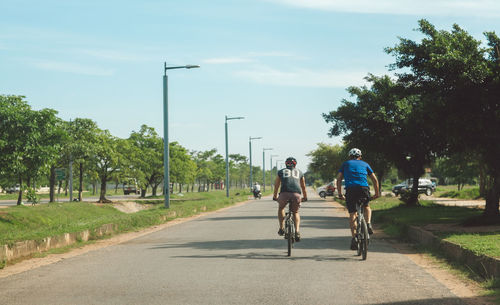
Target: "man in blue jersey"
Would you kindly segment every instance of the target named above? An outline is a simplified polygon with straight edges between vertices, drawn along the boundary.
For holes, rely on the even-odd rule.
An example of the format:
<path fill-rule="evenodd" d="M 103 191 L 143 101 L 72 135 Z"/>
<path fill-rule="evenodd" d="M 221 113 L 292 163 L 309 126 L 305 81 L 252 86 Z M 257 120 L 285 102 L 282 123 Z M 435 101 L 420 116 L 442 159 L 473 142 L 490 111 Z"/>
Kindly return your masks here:
<path fill-rule="evenodd" d="M 290 157 L 285 160 L 286 168 L 279 170 L 276 177 L 273 198 L 273 200 L 278 201 L 279 205 L 278 213 L 279 227 L 278 235 L 282 236 L 285 234 L 284 229 L 285 208 L 289 201 L 290 202 L 295 224 L 295 239 L 298 243 L 301 237 L 299 232 L 300 228 L 300 219 L 299 210 L 301 201 L 307 201 L 307 197 L 305 179 L 303 173 L 298 169 L 296 167 L 297 162 L 295 158 Z M 280 189 L 279 198 L 278 195 L 278 190 Z"/>
<path fill-rule="evenodd" d="M 373 234 L 373 230 L 371 224 L 371 209 L 368 204 L 370 200 L 370 192 L 367 177 L 370 177 L 374 187 L 375 195 L 371 197 L 372 200 L 380 197 L 379 186 L 377 178 L 374 173 L 369 164 L 361 160 L 362 155 L 360 149 L 354 148 L 349 151 L 349 156 L 350 160 L 344 162 L 339 170 L 337 178 L 337 187 L 340 199 L 344 199 L 342 192 L 342 180 L 345 179 L 346 197 L 346 203 L 348 210 L 352 237 L 351 244 L 351 250 L 357 250 L 357 245 L 355 241 L 356 222 L 355 221 L 357 212 L 356 209 L 356 204 L 360 199 L 366 202 L 364 213 L 368 227 L 369 234 Z"/>

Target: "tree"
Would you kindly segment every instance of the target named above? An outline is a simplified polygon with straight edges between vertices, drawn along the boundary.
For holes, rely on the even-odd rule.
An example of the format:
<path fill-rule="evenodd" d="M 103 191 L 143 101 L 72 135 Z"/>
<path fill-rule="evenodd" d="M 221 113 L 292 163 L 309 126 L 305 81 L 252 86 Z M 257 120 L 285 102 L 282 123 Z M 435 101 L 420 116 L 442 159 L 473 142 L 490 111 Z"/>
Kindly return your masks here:
<path fill-rule="evenodd" d="M 141 197 L 145 197 L 147 188 L 151 185 L 153 197 L 157 195 L 157 188 L 163 180 L 163 141 L 162 139 L 153 128 L 143 124 L 138 132 L 133 131 L 130 136 L 129 139 L 133 147 L 138 148 L 132 160 L 132 166 L 141 172 L 141 177 L 138 177 L 139 184 L 141 188 Z"/>
<path fill-rule="evenodd" d="M 419 42 L 401 38 L 399 44 L 392 48 L 387 48 L 387 52 L 395 56 L 396 62 L 392 65 L 392 69 L 403 69 L 399 76 L 400 82 L 410 90 L 418 93 L 428 114 L 427 124 L 434 126 L 434 136 L 446 149 L 441 152 L 443 156 L 449 156 L 460 152 L 476 154 L 486 166 L 487 172 L 491 179 L 491 183 L 488 187 L 485 210 L 482 221 L 488 223 L 500 223 L 499 201 L 500 197 L 500 163 L 498 159 L 500 152 L 500 109 L 498 96 L 500 92 L 500 39 L 492 32 L 485 32 L 489 47 L 481 47 L 481 41 L 475 39 L 456 24 L 451 31 L 439 31 L 426 20 L 420 20 L 418 30 L 426 37 Z"/>
<path fill-rule="evenodd" d="M 249 169 L 247 161 L 247 157 L 240 154 L 230 154 L 229 157 L 229 161 L 231 177 L 233 178 L 233 181 L 236 181 L 236 187 L 238 184 L 238 180 L 240 183 L 241 187 L 243 187 L 244 180 L 245 181 L 249 179 L 247 173 L 249 173 Z"/>
<path fill-rule="evenodd" d="M 308 171 L 309 175 L 318 174 L 324 182 L 333 181 L 336 175 L 338 170 L 345 159 L 342 153 L 342 147 L 339 145 L 331 145 L 323 143 L 318 143 L 316 149 L 308 153 L 307 156 L 311 157 L 311 161 L 308 166 Z"/>
<path fill-rule="evenodd" d="M 192 160 L 190 154 L 189 156 L 188 150 L 183 147 L 177 142 L 169 142 L 170 151 L 170 176 L 173 183 L 179 183 L 180 188 L 178 192 L 182 192 L 182 184 L 189 183 L 193 181 L 196 174 L 196 163 Z"/>
<path fill-rule="evenodd" d="M 50 165 L 54 162 L 57 157 L 61 147 L 60 139 L 63 133 L 61 126 L 61 121 L 56 117 L 57 111 L 50 109 L 43 109 L 39 111 L 32 110 L 28 103 L 24 100 L 25 96 L 10 96 L 0 95 L 0 166 L 4 174 L 16 178 L 20 186 L 17 204 L 20 205 L 22 201 L 23 189 L 23 182 L 26 181 L 29 188 L 33 180 L 44 172 L 48 172 Z"/>
<path fill-rule="evenodd" d="M 78 193 L 79 202 L 83 200 L 82 191 L 83 193 L 83 184 L 85 167 L 90 165 L 89 160 L 95 153 L 98 133 L 99 131 L 97 124 L 93 120 L 82 118 L 77 118 L 67 123 L 67 130 L 69 137 L 65 150 L 66 154 L 66 160 L 72 159 L 77 166 L 79 180 Z"/>
<path fill-rule="evenodd" d="M 436 142 L 433 138 L 432 128 L 426 124 L 423 115 L 424 111 L 420 97 L 411 93 L 404 87 L 397 84 L 387 76 L 378 77 L 370 75 L 365 79 L 371 84 L 370 89 L 366 86 L 348 88 L 348 92 L 357 99 L 356 103 L 344 100 L 338 109 L 327 114 L 323 114 L 325 121 L 332 124 L 329 135 L 334 137 L 345 133 L 344 140 L 349 146 L 356 146 L 361 149 L 368 158 L 367 161 L 374 161 L 374 171 L 380 171 L 380 182 L 392 163 L 408 177 L 412 177 L 414 182 L 411 195 L 406 202 L 409 205 L 418 205 L 418 179 L 425 173 L 425 167 L 431 164 L 435 156 Z"/>
<path fill-rule="evenodd" d="M 100 131 L 99 130 L 96 139 L 96 143 L 95 154 L 93 160 L 95 168 L 96 168 L 101 185 L 100 190 L 100 194 L 98 202 L 103 203 L 110 203 L 111 201 L 105 198 L 106 192 L 107 182 L 111 180 L 113 173 L 120 169 L 122 165 L 122 156 L 119 149 L 119 143 L 120 139 L 113 137 L 108 130 Z"/>
<path fill-rule="evenodd" d="M 447 183 L 457 184 L 458 190 L 461 190 L 465 184 L 469 183 L 474 183 L 474 180 L 478 177 L 480 173 L 480 169 L 477 160 L 474 156 L 462 154 L 456 154 L 445 158 L 441 158 L 436 161 L 435 168 L 433 171 L 434 175 L 439 177 Z"/>

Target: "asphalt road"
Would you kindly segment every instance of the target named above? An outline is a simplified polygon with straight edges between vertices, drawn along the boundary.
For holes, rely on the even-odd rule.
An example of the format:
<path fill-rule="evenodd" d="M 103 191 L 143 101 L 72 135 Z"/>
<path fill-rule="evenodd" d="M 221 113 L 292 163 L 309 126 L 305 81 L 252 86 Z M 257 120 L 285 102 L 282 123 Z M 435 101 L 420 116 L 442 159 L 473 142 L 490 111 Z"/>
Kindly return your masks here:
<path fill-rule="evenodd" d="M 264 199 L 203 216 L 120 244 L 90 252 L 49 265 L 0 279 L 0 304 L 293 304 L 465 304 L 423 269 L 381 239 L 372 239 L 367 260 L 363 261 L 348 248 L 350 239 L 346 214 L 344 210 L 318 198 L 305 203 L 301 209 L 302 221 L 302 241 L 296 244 L 291 257 L 286 257 L 286 241 L 277 236 L 276 203 L 268 199 Z"/>

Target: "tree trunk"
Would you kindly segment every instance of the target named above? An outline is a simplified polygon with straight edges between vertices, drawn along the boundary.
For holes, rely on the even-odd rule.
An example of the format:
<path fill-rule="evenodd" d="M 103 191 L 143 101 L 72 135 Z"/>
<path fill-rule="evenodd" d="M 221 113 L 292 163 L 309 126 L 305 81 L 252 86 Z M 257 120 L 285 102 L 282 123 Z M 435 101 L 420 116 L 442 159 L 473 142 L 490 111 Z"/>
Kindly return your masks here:
<path fill-rule="evenodd" d="M 487 182 L 487 178 L 486 171 L 483 165 L 481 163 L 480 168 L 479 189 L 480 195 L 481 197 L 486 198 L 487 194 L 487 188 L 486 186 Z"/>
<path fill-rule="evenodd" d="M 500 174 L 498 174 L 493 178 L 493 182 L 487 193 L 485 210 L 483 215 L 486 219 L 488 223 L 500 223 L 499 200 L 500 202 Z"/>
<path fill-rule="evenodd" d="M 411 192 L 407 202 L 405 203 L 409 206 L 417 206 L 419 205 L 418 196 L 418 190 L 419 176 L 415 177 L 413 177 L 412 186 Z"/>
<path fill-rule="evenodd" d="M 21 205 L 22 202 L 23 192 L 22 178 L 23 177 L 19 176 L 19 187 L 20 189 L 18 195 L 17 205 Z"/>
<path fill-rule="evenodd" d="M 157 196 L 157 190 L 158 184 L 157 186 L 156 184 L 152 186 L 152 196 Z"/>
<path fill-rule="evenodd" d="M 53 164 L 50 169 L 49 186 L 49 200 L 50 202 L 54 202 L 55 200 L 55 186 L 56 180 L 55 171 L 55 167 Z"/>
<path fill-rule="evenodd" d="M 79 193 L 78 195 L 78 199 L 80 202 L 84 199 L 82 197 L 83 187 L 83 163 L 80 163 L 79 168 L 79 190 L 78 188 Z"/>
<path fill-rule="evenodd" d="M 107 199 L 106 200 L 105 194 L 106 196 L 106 189 L 107 181 L 106 177 L 101 177 L 101 185 L 99 201 L 97 202 L 102 203 L 111 203 L 111 201 Z"/>
<path fill-rule="evenodd" d="M 179 183 L 179 193 L 182 193 L 182 185 L 183 184 Z"/>

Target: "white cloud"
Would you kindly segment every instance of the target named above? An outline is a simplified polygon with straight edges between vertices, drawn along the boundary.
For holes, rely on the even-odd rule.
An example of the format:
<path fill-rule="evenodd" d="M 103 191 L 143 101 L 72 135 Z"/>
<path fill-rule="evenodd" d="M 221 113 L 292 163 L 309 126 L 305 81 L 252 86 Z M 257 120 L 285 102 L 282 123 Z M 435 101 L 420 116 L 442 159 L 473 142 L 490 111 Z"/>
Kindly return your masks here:
<path fill-rule="evenodd" d="M 430 16 L 466 16 L 489 17 L 500 17 L 500 1 L 492 0 L 422 0 L 418 1 L 412 0 L 352 0 L 348 1 L 342 0 L 266 0 L 272 2 L 291 6 L 322 10 L 355 13 L 388 14 L 405 15 Z"/>
<path fill-rule="evenodd" d="M 83 75 L 102 76 L 109 76 L 114 74 L 114 71 L 110 69 L 105 69 L 98 67 L 94 67 L 86 65 L 64 62 L 46 61 L 41 62 L 34 62 L 35 67 L 39 68 L 39 69 L 55 71 L 70 73 Z"/>
<path fill-rule="evenodd" d="M 251 70 L 242 70 L 234 73 L 236 76 L 247 79 L 254 82 L 266 84 L 270 84 L 284 86 L 307 87 L 340 88 L 346 88 L 350 86 L 358 86 L 366 84 L 364 77 L 366 77 L 368 73 L 367 71 L 353 71 L 331 70 L 322 70 L 299 69 L 288 71 L 282 71 L 267 67 L 262 67 Z"/>

